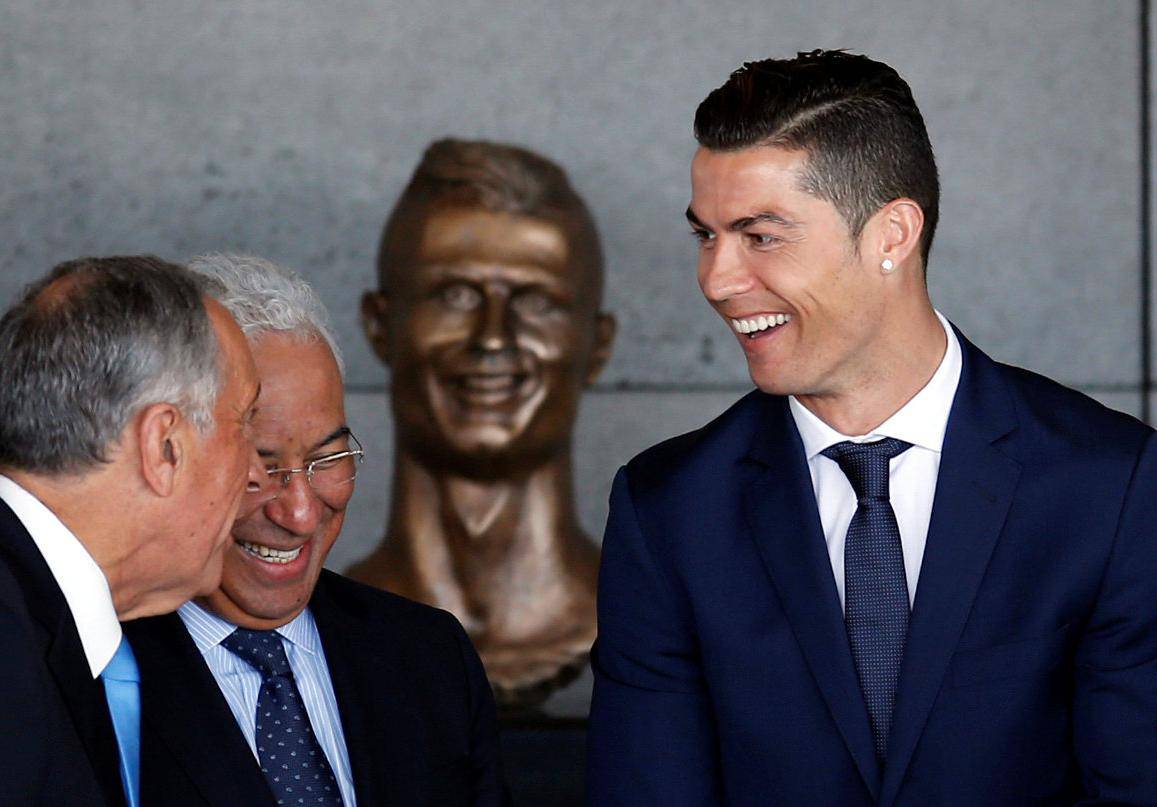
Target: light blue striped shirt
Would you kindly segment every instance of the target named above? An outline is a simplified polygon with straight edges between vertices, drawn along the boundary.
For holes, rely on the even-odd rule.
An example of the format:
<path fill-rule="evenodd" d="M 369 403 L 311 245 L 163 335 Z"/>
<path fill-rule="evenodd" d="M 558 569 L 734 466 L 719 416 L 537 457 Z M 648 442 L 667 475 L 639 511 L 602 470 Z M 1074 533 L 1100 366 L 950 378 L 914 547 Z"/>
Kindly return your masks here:
<path fill-rule="evenodd" d="M 275 630 L 280 636 L 315 734 L 334 771 L 345 807 L 355 807 L 356 802 L 349 759 L 331 678 L 315 621 L 307 607 L 297 618 Z M 256 707 L 262 677 L 254 668 L 219 643 L 238 627 L 189 601 L 178 612 L 216 681 L 256 759 Z"/>

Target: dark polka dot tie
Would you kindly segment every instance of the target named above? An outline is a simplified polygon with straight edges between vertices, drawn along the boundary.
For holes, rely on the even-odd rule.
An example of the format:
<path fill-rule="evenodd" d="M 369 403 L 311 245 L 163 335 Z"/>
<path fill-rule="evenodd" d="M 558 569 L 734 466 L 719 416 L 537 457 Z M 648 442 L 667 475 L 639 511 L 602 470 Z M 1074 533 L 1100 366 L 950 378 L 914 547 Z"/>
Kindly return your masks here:
<path fill-rule="evenodd" d="M 257 631 L 239 628 L 222 641 L 222 645 L 255 668 L 263 677 L 256 708 L 256 742 L 260 766 L 279 805 L 310 807 L 341 807 L 342 801 L 334 774 L 314 734 L 279 635 L 274 631 Z"/>
<path fill-rule="evenodd" d="M 856 493 L 858 505 L 848 528 L 845 547 L 845 622 L 853 658 L 868 710 L 876 752 L 881 761 L 885 759 L 897 687 L 906 639 L 910 609 L 900 534 L 889 496 L 889 461 L 909 448 L 911 444 L 892 438 L 886 438 L 875 442 L 860 444 L 842 442 L 825 449 L 822 453 L 839 464 Z"/>

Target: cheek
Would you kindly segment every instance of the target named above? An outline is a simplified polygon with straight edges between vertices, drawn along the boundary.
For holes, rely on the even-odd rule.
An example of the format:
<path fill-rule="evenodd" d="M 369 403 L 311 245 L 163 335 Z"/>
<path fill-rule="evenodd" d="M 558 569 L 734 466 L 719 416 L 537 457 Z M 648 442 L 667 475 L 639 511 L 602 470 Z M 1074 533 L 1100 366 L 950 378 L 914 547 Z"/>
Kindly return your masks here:
<path fill-rule="evenodd" d="M 579 352 L 582 342 L 588 339 L 589 334 L 582 334 L 570 319 L 560 319 L 552 321 L 519 324 L 517 342 L 520 350 L 535 356 L 542 363 L 563 363 L 570 364 Z"/>

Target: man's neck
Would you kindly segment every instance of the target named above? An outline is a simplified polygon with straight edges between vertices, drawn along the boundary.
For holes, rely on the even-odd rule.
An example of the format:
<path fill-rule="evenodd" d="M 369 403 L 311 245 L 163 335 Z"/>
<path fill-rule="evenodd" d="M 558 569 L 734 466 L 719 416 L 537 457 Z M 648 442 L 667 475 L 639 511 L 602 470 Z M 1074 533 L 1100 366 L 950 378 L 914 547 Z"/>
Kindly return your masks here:
<path fill-rule="evenodd" d="M 922 389 L 934 375 L 946 353 L 947 339 L 944 327 L 934 309 L 929 304 L 908 320 L 907 327 L 887 330 L 879 341 L 867 366 L 855 368 L 850 377 L 837 389 L 815 394 L 802 394 L 795 396 L 802 405 L 838 432 L 852 436 L 868 434 L 898 411 Z"/>

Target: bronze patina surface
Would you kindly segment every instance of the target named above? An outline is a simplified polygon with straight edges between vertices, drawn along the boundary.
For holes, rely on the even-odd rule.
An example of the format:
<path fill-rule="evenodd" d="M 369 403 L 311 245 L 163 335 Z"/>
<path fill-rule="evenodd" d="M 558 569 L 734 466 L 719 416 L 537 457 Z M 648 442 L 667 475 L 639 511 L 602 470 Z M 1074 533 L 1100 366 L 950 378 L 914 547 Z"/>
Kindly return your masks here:
<path fill-rule="evenodd" d="M 452 611 L 470 632 L 501 705 L 531 707 L 580 672 L 595 636 L 595 588 L 599 551 L 578 523 L 573 495 L 571 443 L 582 388 L 593 382 L 609 356 L 615 329 L 614 317 L 600 311 L 603 260 L 594 221 L 558 166 L 526 150 L 498 144 L 445 140 L 431 145 L 387 222 L 379 251 L 379 289 L 364 294 L 363 322 L 374 351 L 390 368 L 396 452 L 390 518 L 382 545 L 349 571 L 355 578 Z"/>

